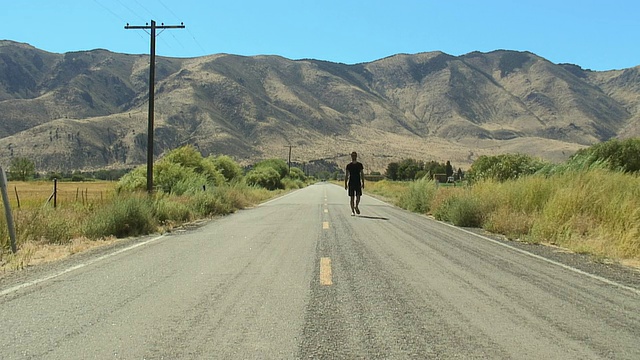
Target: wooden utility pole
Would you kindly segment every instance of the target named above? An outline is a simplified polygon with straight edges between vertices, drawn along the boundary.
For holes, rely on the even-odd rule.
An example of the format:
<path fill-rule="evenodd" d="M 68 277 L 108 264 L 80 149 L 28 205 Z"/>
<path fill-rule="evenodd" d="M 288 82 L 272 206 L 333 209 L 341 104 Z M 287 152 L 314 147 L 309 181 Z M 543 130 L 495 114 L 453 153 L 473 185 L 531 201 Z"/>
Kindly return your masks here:
<path fill-rule="evenodd" d="M 155 21 L 151 19 L 151 25 L 147 24 L 144 26 L 131 26 L 127 23 L 124 29 L 150 29 L 151 42 L 150 49 L 150 64 L 149 87 L 149 99 L 148 122 L 148 133 L 147 156 L 147 192 L 152 194 L 153 188 L 153 167 L 154 145 L 153 132 L 154 134 L 154 107 L 155 59 L 155 51 L 156 29 L 170 29 L 185 28 L 184 24 L 176 25 L 165 25 L 162 22 L 160 26 L 157 26 Z"/>
<path fill-rule="evenodd" d="M 6 175 L 2 167 L 0 165 L 0 188 L 4 205 L 6 218 L 10 239 L 10 243 L 11 249 L 14 254 L 17 252 L 16 241 L 16 234 L 14 222 L 10 204 L 8 196 Z"/>
<path fill-rule="evenodd" d="M 289 145 L 287 146 L 283 146 L 289 148 L 288 163 L 288 172 L 290 176 L 291 164 L 291 160 L 292 148 L 296 146 Z"/>

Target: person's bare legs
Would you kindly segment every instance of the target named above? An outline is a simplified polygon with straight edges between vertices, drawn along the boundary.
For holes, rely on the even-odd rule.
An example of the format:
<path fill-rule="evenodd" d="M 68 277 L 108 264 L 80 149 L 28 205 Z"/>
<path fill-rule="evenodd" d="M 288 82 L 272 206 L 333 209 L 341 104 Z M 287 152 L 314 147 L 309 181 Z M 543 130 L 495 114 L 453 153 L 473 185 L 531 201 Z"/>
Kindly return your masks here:
<path fill-rule="evenodd" d="M 355 208 L 355 212 L 358 214 L 360 214 L 360 211 L 358 205 L 359 207 L 360 200 L 360 196 L 358 196 L 360 195 L 356 196 Z"/>
<path fill-rule="evenodd" d="M 350 205 L 352 213 L 353 215 L 355 211 L 354 199 L 354 196 L 350 196 Z"/>

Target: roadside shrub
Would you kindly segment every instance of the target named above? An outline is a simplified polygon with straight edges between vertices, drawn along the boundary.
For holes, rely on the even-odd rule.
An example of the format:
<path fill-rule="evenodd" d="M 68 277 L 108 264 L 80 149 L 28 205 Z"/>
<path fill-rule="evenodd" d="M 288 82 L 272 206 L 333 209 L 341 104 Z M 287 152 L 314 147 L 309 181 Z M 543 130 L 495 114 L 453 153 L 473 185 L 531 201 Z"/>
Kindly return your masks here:
<path fill-rule="evenodd" d="M 609 170 L 627 172 L 636 172 L 640 171 L 640 138 L 632 138 L 624 140 L 612 139 L 605 142 L 599 143 L 588 148 L 580 150 L 574 154 L 568 162 L 569 165 L 581 164 L 589 169 L 593 164 L 600 163 L 604 163 Z"/>
<path fill-rule="evenodd" d="M 413 212 L 427 214 L 431 209 L 431 205 L 437 190 L 437 185 L 434 181 L 424 178 L 410 183 L 408 191 L 401 196 L 399 200 L 399 206 Z"/>
<path fill-rule="evenodd" d="M 305 187 L 305 186 L 304 182 L 298 179 L 294 179 L 287 177 L 280 182 L 283 184 L 284 189 L 299 189 Z"/>
<path fill-rule="evenodd" d="M 0 261 L 2 257 L 1 255 L 5 252 L 9 250 L 11 248 L 9 230 L 8 232 L 8 227 L 5 216 L 0 216 Z"/>
<path fill-rule="evenodd" d="M 141 166 L 134 169 L 121 177 L 117 183 L 115 189 L 116 193 L 125 192 L 129 192 L 142 191 L 146 190 L 147 182 L 147 166 Z"/>
<path fill-rule="evenodd" d="M 287 176 L 289 172 L 289 168 L 287 164 L 284 160 L 280 159 L 268 159 L 262 161 L 255 164 L 254 169 L 265 168 L 270 168 L 275 170 L 278 174 L 280 180 Z"/>
<path fill-rule="evenodd" d="M 504 181 L 517 178 L 535 173 L 544 167 L 544 163 L 527 155 L 519 154 L 504 154 L 495 156 L 481 156 L 472 164 L 471 168 L 467 173 L 467 177 L 470 181 L 474 182 L 486 179 L 493 179 L 497 181 Z"/>
<path fill-rule="evenodd" d="M 174 149 L 168 152 L 160 161 L 175 164 L 180 166 L 184 168 L 188 168 L 193 169 L 197 172 L 202 173 L 202 162 L 203 158 L 199 151 L 195 147 L 191 145 L 187 145 Z"/>
<path fill-rule="evenodd" d="M 184 201 L 179 201 L 183 199 L 177 197 L 173 198 L 169 198 L 163 197 L 155 200 L 153 210 L 155 218 L 162 224 L 173 223 L 181 223 L 190 221 L 195 217 L 190 207 L 185 202 L 189 200 L 184 198 Z"/>
<path fill-rule="evenodd" d="M 248 185 L 255 186 L 259 186 L 269 190 L 273 190 L 285 188 L 282 183 L 280 173 L 276 169 L 269 167 L 264 166 L 255 168 L 249 172 L 246 176 L 246 181 Z"/>
<path fill-rule="evenodd" d="M 155 232 L 158 228 L 153 213 L 154 206 L 151 199 L 142 194 L 129 194 L 125 196 L 118 196 L 113 199 L 113 202 L 97 209 L 97 211 L 87 217 L 84 223 L 84 231 L 85 236 L 91 239 L 97 239 L 113 235 L 119 238 L 131 236 L 143 235 Z"/>
<path fill-rule="evenodd" d="M 434 217 L 438 220 L 449 222 L 457 226 L 468 227 L 481 227 L 483 218 L 480 204 L 478 200 L 467 192 L 462 195 L 453 196 L 448 198 L 436 209 L 434 209 Z"/>
<path fill-rule="evenodd" d="M 217 186 L 223 186 L 227 181 L 221 170 L 218 168 L 211 158 L 204 158 L 201 162 L 201 166 L 199 170 L 195 169 L 196 173 L 203 175 L 209 184 Z"/>
<path fill-rule="evenodd" d="M 408 192 L 408 184 L 404 182 L 384 180 L 374 182 L 367 182 L 365 189 L 366 191 L 379 196 L 383 198 L 397 206 L 402 207 L 400 204 L 400 199 L 403 198 L 404 194 Z"/>
<path fill-rule="evenodd" d="M 224 177 L 227 182 L 230 182 L 240 180 L 243 175 L 243 171 L 239 164 L 238 164 L 230 157 L 225 155 L 221 155 L 217 157 L 210 157 L 210 159 L 214 165 L 221 173 Z"/>
<path fill-rule="evenodd" d="M 163 192 L 168 193 L 172 193 L 176 184 L 182 180 L 188 180 L 196 176 L 195 171 L 191 168 L 186 168 L 178 164 L 162 160 L 154 165 L 154 186 Z"/>
<path fill-rule="evenodd" d="M 225 187 L 227 193 L 235 207 L 239 209 L 245 208 L 250 205 L 259 203 L 265 200 L 273 197 L 273 192 L 272 192 L 261 187 L 248 186 L 245 181 L 239 181 Z"/>
<path fill-rule="evenodd" d="M 181 178 L 172 186 L 171 190 L 171 194 L 174 195 L 179 196 L 187 194 L 192 194 L 203 191 L 210 187 L 215 187 L 214 185 L 209 183 L 207 177 L 202 174 L 191 173 L 186 176 Z"/>
<path fill-rule="evenodd" d="M 191 203 L 193 208 L 198 215 L 208 217 L 206 216 L 225 215 L 234 212 L 235 210 L 230 202 L 222 196 L 220 192 L 214 191 L 205 191 L 194 194 L 192 197 Z"/>
<path fill-rule="evenodd" d="M 295 167 L 292 167 L 291 170 L 287 176 L 287 178 L 289 178 L 293 180 L 298 180 L 302 182 L 304 182 L 307 178 L 303 171 L 299 168 Z"/>
<path fill-rule="evenodd" d="M 72 210 L 55 209 L 46 207 L 27 211 L 20 211 L 15 213 L 15 222 L 17 237 L 20 242 L 32 241 L 53 244 L 64 244 L 70 241 L 74 234 L 74 230 L 76 227 L 77 217 L 74 217 Z"/>

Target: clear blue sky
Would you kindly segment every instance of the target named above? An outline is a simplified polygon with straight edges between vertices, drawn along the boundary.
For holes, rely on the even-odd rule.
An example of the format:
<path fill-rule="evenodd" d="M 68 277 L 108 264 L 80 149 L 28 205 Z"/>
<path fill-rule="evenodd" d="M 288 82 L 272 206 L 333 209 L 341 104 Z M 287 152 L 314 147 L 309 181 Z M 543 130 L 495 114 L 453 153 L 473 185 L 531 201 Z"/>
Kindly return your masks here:
<path fill-rule="evenodd" d="M 499 49 L 530 51 L 555 63 L 573 63 L 588 69 L 603 70 L 627 68 L 640 65 L 640 0 L 417 0 L 201 0 L 2 0 L 0 15 L 0 38 L 27 43 L 44 50 L 57 53 L 102 48 L 121 53 L 144 54 L 149 53 L 149 36 L 142 30 L 124 30 L 124 24 L 143 25 L 151 20 L 169 25 L 184 23 L 187 29 L 163 31 L 157 38 L 157 54 L 162 56 L 191 57 L 221 53 L 244 55 L 278 55 L 293 59 L 311 58 L 351 64 L 371 61 L 395 54 L 440 51 L 453 55 L 460 55 L 475 51 L 487 52 Z"/>

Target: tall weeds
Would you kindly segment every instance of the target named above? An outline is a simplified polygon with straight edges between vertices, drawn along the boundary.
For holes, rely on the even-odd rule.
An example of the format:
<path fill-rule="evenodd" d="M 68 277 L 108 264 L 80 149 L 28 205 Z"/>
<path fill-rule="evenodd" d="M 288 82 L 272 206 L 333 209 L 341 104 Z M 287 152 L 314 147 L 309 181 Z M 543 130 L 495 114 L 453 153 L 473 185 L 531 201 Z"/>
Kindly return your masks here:
<path fill-rule="evenodd" d="M 478 226 L 495 233 L 503 234 L 511 238 L 537 243 L 552 243 L 580 252 L 620 259 L 640 259 L 640 180 L 638 176 L 599 168 L 587 170 L 569 170 L 545 176 L 534 175 L 503 182 L 488 180 L 479 182 L 466 189 L 441 189 L 436 196 L 425 195 L 433 200 L 430 211 L 436 218 L 462 226 Z M 419 213 L 429 206 L 425 205 Z"/>
<path fill-rule="evenodd" d="M 403 193 L 399 199 L 400 206 L 411 211 L 421 213 L 426 213 L 430 211 L 432 203 L 437 191 L 437 187 L 435 181 L 429 180 L 423 177 L 422 179 L 409 183 L 408 190 L 407 192 Z"/>

